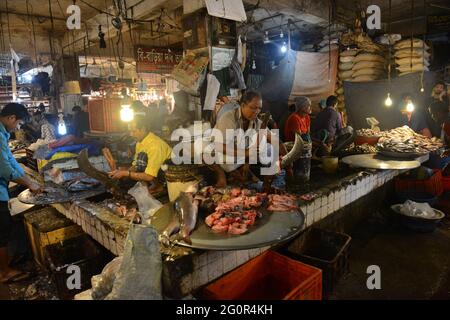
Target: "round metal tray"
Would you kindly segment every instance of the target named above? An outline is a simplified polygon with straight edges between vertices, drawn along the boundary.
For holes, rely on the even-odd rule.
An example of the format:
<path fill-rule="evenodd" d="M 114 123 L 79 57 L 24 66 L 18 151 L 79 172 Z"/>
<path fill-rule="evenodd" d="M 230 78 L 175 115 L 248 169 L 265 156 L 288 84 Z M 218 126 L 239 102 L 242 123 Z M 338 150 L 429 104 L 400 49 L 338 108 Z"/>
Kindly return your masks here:
<path fill-rule="evenodd" d="M 209 228 L 204 222 L 206 215 L 199 213 L 196 229 L 192 233 L 190 237 L 192 245 L 180 241 L 175 244 L 196 249 L 213 250 L 242 250 L 268 246 L 291 239 L 297 235 L 303 230 L 305 218 L 301 211 L 288 213 L 282 212 L 270 212 L 265 210 L 261 210 L 262 218 L 258 218 L 253 226 L 249 228 L 245 234 L 239 235 L 234 235 L 223 233 L 216 233 Z M 172 204 L 168 203 L 156 212 L 152 219 L 152 226 L 161 234 L 171 220 L 175 212 Z"/>
<path fill-rule="evenodd" d="M 385 150 L 379 150 L 378 153 L 385 156 L 395 158 L 399 158 L 412 159 L 420 157 L 426 155 L 426 153 L 423 154 L 419 153 L 404 153 L 396 152 Z"/>
<path fill-rule="evenodd" d="M 368 154 L 354 155 L 343 158 L 342 162 L 351 166 L 372 169 L 398 170 L 413 169 L 420 167 L 420 162 L 416 160 L 411 160 L 403 159 L 405 160 L 395 159 L 383 155 L 373 154 Z"/>

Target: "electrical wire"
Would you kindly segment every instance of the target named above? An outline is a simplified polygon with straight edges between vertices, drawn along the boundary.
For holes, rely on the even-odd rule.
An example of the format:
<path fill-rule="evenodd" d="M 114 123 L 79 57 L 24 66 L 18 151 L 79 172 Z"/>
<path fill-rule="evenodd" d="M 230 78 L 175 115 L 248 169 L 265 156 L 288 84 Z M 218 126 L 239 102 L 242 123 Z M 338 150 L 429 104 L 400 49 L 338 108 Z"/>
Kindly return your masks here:
<path fill-rule="evenodd" d="M 411 38 L 410 59 L 410 67 L 411 71 L 413 67 L 412 61 L 413 57 L 413 40 L 414 32 L 413 28 L 414 28 L 413 22 L 414 18 L 414 0 L 411 0 Z"/>
<path fill-rule="evenodd" d="M 27 14 L 29 16 L 29 20 L 31 21 L 32 30 L 33 38 L 34 56 L 35 62 L 35 66 L 39 65 L 38 64 L 37 57 L 37 47 L 35 30 L 33 18 L 30 15 L 29 6 L 31 6 L 31 4 L 29 4 L 29 0 L 26 0 Z M 32 10 L 32 7 L 31 8 Z"/>
<path fill-rule="evenodd" d="M 110 28 L 108 27 L 107 29 L 110 46 L 112 50 L 114 56 L 115 64 L 117 69 L 117 73 L 118 75 L 120 74 L 120 70 L 118 67 L 118 62 L 116 53 L 114 45 L 112 41 L 112 38 L 110 32 Z M 107 23 L 109 27 L 109 17 L 110 16 L 106 15 Z M 105 7 L 108 8 L 107 1 L 108 0 L 105 0 L 104 3 L 105 3 Z"/>
<path fill-rule="evenodd" d="M 10 22 L 9 15 L 8 0 L 6 0 L 5 4 L 6 4 L 7 23 L 8 33 L 10 47 L 12 44 L 11 39 Z"/>

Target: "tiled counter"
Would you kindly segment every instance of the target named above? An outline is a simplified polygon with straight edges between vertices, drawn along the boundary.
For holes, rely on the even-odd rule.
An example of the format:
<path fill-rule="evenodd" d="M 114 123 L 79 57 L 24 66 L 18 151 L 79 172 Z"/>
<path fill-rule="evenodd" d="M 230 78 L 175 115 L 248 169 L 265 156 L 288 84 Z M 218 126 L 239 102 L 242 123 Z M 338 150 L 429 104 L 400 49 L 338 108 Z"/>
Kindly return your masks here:
<path fill-rule="evenodd" d="M 187 255 L 170 262 L 164 262 L 163 275 L 163 282 L 166 296 L 179 298 L 187 295 L 198 288 L 220 277 L 225 273 L 243 264 L 254 257 L 271 248 L 265 247 L 250 250 L 230 251 L 211 251 L 189 250 Z M 314 191 L 316 198 L 310 201 L 301 203 L 301 208 L 305 216 L 305 227 L 309 227 L 389 182 L 401 172 L 396 170 L 379 171 L 371 170 L 356 172 L 335 183 Z M 53 205 L 56 209 L 82 227 L 82 229 L 115 255 L 120 255 L 123 251 L 126 236 L 129 226 L 129 222 L 117 216 L 108 209 L 87 201 L 78 201 L 70 204 L 59 204 Z"/>

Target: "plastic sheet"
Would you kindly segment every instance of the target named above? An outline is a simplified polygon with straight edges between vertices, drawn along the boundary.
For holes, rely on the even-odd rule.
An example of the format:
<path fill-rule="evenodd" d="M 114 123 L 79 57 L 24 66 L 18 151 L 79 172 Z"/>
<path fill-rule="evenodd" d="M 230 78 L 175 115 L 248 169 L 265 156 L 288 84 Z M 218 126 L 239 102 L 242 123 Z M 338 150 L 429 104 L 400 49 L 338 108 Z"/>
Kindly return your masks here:
<path fill-rule="evenodd" d="M 134 197 L 138 205 L 140 215 L 142 215 L 143 223 L 149 225 L 151 221 L 151 217 L 162 207 L 162 203 L 153 197 L 149 192 L 147 187 L 145 183 L 139 182 L 127 192 Z"/>
<path fill-rule="evenodd" d="M 131 224 L 125 245 L 122 263 L 117 273 L 111 293 L 104 300 L 162 300 L 162 286 L 161 282 L 162 268 L 162 262 L 158 237 L 158 232 L 150 226 Z"/>

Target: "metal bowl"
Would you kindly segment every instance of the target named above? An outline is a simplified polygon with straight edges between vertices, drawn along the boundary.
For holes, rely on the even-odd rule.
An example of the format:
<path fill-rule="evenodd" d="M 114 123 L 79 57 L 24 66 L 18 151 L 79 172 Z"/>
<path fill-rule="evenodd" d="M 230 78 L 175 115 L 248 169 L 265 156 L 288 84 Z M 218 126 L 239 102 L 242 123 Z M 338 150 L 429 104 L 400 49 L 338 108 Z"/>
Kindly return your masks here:
<path fill-rule="evenodd" d="M 397 204 L 390 207 L 397 215 L 402 225 L 409 229 L 413 231 L 422 233 L 433 232 L 436 228 L 441 220 L 445 217 L 445 214 L 441 211 L 434 209 L 433 208 L 435 215 L 428 217 L 409 216 L 402 213 L 401 210 L 402 204 Z"/>

